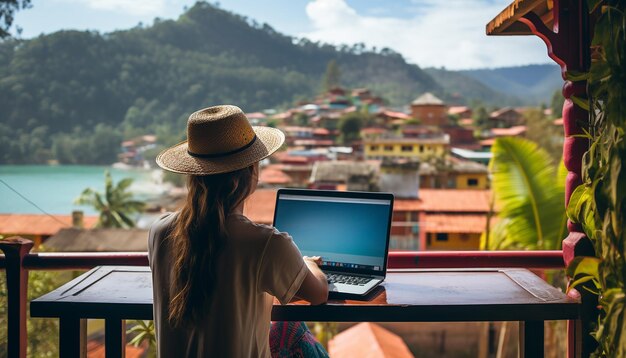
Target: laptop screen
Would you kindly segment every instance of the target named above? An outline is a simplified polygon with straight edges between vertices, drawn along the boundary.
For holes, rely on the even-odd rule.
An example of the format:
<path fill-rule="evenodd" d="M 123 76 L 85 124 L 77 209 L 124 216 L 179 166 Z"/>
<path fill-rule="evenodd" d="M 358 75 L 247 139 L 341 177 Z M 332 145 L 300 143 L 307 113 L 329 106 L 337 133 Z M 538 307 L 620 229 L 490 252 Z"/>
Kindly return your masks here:
<path fill-rule="evenodd" d="M 393 197 L 389 194 L 336 192 L 321 192 L 309 191 L 305 194 L 287 190 L 287 192 L 281 190 L 277 199 L 274 226 L 279 230 L 290 234 L 303 255 L 310 256 L 321 256 L 325 268 L 336 268 L 342 271 L 365 271 L 382 274 L 385 270 L 392 201 Z"/>

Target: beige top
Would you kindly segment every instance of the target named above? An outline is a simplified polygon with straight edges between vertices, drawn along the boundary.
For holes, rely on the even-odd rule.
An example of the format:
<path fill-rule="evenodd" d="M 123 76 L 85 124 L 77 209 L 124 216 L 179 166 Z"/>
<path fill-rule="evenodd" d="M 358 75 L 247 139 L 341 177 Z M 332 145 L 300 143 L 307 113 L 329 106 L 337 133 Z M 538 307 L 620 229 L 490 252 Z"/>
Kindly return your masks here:
<path fill-rule="evenodd" d="M 218 260 L 218 275 L 213 298 L 204 324 L 189 328 L 173 328 L 168 324 L 169 306 L 169 290 L 173 268 L 171 242 L 167 238 L 167 233 L 173 226 L 176 214 L 167 214 L 154 223 L 150 231 L 148 245 L 150 266 L 152 271 L 154 300 L 154 319 L 156 330 L 159 357 L 270 357 L 269 340 L 270 321 L 273 298 L 277 297 L 282 304 L 288 303 L 299 289 L 308 271 L 300 252 L 288 234 L 279 232 L 271 226 L 255 224 L 242 215 L 232 214 L 227 218 L 228 240 Z"/>

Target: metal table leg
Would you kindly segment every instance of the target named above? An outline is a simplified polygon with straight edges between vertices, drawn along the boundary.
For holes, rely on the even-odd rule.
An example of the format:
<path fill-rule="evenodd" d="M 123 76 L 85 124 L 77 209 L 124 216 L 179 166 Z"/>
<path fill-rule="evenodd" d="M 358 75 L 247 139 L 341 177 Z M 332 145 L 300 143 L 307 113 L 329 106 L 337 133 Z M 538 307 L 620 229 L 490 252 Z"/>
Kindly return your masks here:
<path fill-rule="evenodd" d="M 535 358 L 540 358 L 544 357 L 544 321 L 520 321 L 519 326 L 519 347 L 520 357 Z"/>

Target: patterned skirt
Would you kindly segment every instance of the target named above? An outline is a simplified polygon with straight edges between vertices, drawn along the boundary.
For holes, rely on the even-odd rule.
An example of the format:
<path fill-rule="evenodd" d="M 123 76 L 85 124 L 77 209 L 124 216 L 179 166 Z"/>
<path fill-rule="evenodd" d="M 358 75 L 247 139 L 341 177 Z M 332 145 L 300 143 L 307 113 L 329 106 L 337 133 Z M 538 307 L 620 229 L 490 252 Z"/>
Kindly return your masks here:
<path fill-rule="evenodd" d="M 304 322 L 272 322 L 270 333 L 270 347 L 272 358 L 301 357 L 306 358 L 311 357 L 318 358 L 325 358 L 329 357 L 328 353 L 320 343 L 316 339 Z"/>

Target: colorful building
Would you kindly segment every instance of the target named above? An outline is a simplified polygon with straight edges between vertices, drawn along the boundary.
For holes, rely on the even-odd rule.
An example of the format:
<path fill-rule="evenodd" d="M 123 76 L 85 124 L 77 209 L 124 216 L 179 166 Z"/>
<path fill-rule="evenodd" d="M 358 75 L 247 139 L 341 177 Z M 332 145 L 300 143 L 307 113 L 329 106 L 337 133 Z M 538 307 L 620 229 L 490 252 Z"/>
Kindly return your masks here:
<path fill-rule="evenodd" d="M 432 94 L 433 93 L 426 92 L 414 100 L 411 104 L 411 117 L 420 121 L 422 125 L 444 126 L 449 124 L 447 107 L 443 101 Z"/>
<path fill-rule="evenodd" d="M 401 158 L 423 160 L 434 157 L 443 157 L 447 154 L 450 141 L 448 135 L 444 134 L 435 134 L 431 136 L 423 138 L 386 138 L 382 137 L 363 141 L 365 158 L 368 159 L 379 159 L 390 158 L 403 159 Z"/>

